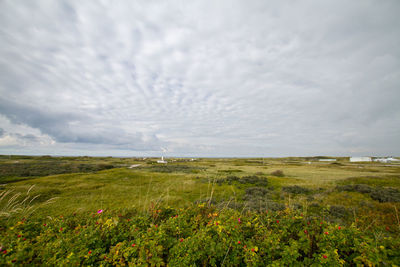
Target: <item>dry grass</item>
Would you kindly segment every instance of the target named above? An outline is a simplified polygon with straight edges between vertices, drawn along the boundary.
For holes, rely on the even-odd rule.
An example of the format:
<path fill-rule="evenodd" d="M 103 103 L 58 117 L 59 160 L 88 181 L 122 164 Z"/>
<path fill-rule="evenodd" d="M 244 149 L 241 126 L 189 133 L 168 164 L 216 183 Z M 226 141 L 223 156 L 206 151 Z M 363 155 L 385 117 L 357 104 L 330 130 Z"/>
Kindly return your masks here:
<path fill-rule="evenodd" d="M 26 218 L 30 216 L 40 206 L 47 205 L 53 203 L 57 198 L 51 198 L 44 202 L 36 206 L 33 202 L 41 195 L 32 195 L 31 193 L 36 185 L 32 185 L 27 191 L 26 193 L 16 192 L 12 189 L 7 190 L 3 190 L 0 194 L 0 219 L 19 218 Z"/>

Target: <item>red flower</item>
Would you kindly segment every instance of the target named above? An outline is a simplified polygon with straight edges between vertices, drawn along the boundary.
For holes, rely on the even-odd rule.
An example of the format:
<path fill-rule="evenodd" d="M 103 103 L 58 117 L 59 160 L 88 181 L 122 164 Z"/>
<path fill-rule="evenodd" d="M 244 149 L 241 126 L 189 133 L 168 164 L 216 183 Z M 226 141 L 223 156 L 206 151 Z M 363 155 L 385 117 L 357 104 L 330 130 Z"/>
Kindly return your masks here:
<path fill-rule="evenodd" d="M 329 235 L 329 233 L 328 232 L 324 232 L 325 235 Z"/>
<path fill-rule="evenodd" d="M 216 222 L 216 227 L 218 224 L 218 222 Z"/>
<path fill-rule="evenodd" d="M 63 231 L 63 228 L 61 226 L 60 231 Z"/>
<path fill-rule="evenodd" d="M 341 230 L 341 227 L 339 225 L 338 230 Z"/>
<path fill-rule="evenodd" d="M 181 237 L 180 242 L 183 242 L 184 239 L 182 238 Z"/>
<path fill-rule="evenodd" d="M 47 226 L 46 222 L 45 224 L 44 222 L 43 226 Z"/>
<path fill-rule="evenodd" d="M 241 241 L 238 241 L 238 244 L 241 244 Z"/>
<path fill-rule="evenodd" d="M 276 223 L 279 224 L 279 220 L 276 220 Z"/>
<path fill-rule="evenodd" d="M 132 247 L 135 247 L 137 245 L 134 243 L 133 242 Z"/>
<path fill-rule="evenodd" d="M 5 250 L 4 249 L 3 254 L 7 254 L 7 250 Z"/>
<path fill-rule="evenodd" d="M 305 232 L 303 233 L 308 234 L 308 231 L 306 230 L 303 231 Z"/>
<path fill-rule="evenodd" d="M 16 236 L 19 238 L 22 236 L 20 235 Z"/>
<path fill-rule="evenodd" d="M 324 254 L 323 257 L 325 260 L 327 257 L 327 255 Z"/>
<path fill-rule="evenodd" d="M 253 248 L 250 250 L 253 252 L 255 252 L 255 249 Z"/>
<path fill-rule="evenodd" d="M 89 250 L 88 254 L 91 254 L 92 252 L 93 251 Z"/>
<path fill-rule="evenodd" d="M 26 239 L 27 238 L 23 238 L 24 242 Z"/>

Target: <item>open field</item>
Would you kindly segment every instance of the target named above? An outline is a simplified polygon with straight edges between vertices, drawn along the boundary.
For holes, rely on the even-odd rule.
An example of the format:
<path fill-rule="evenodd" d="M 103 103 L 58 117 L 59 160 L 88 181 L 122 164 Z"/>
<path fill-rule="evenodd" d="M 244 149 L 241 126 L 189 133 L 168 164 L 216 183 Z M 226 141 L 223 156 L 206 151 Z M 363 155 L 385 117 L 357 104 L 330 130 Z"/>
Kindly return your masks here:
<path fill-rule="evenodd" d="M 398 250 L 400 227 L 399 214 L 400 204 L 400 165 L 376 163 L 349 163 L 347 158 L 340 158 L 336 163 L 319 162 L 317 158 L 243 159 L 172 159 L 167 165 L 157 164 L 156 159 L 126 158 L 47 157 L 1 156 L 0 161 L 0 180 L 2 195 L 0 208 L 2 213 L 1 221 L 2 249 L 10 245 L 10 226 L 26 221 L 39 222 L 55 220 L 58 226 L 61 222 L 57 218 L 75 215 L 81 219 L 89 213 L 95 215 L 97 210 L 103 210 L 101 216 L 113 216 L 118 213 L 130 217 L 140 213 L 150 221 L 142 226 L 145 232 L 156 222 L 161 225 L 171 223 L 168 216 L 154 217 L 154 211 L 169 212 L 173 215 L 187 209 L 191 212 L 211 212 L 223 217 L 239 216 L 268 221 L 270 217 L 256 217 L 269 211 L 273 218 L 295 216 L 327 223 L 327 228 L 339 225 L 361 231 L 370 231 L 372 246 L 378 258 L 371 264 L 399 263 L 399 255 L 392 251 Z M 321 264 L 340 263 L 344 256 L 334 256 L 336 248 L 326 244 L 309 255 L 296 255 L 297 259 L 306 262 L 329 253 L 331 262 L 323 256 Z M 244 255 L 230 259 L 234 265 L 247 264 L 261 265 L 262 259 L 250 261 Z M 19 258 L 18 249 L 19 244 L 15 243 L 13 248 L 7 252 L 8 258 L 2 257 L 3 264 Z M 168 258 L 172 252 L 167 250 L 158 263 L 144 260 L 135 264 L 164 264 L 173 260 Z M 393 247 L 382 255 L 378 245 L 386 242 L 384 238 L 390 238 Z M 108 256 L 120 240 L 98 250 L 99 254 Z M 90 264 L 97 262 L 98 258 L 92 262 L 83 256 L 71 257 L 71 262 Z M 130 256 L 107 261 L 112 265 L 125 263 Z M 372 259 L 345 258 L 365 265 Z M 105 219 L 92 219 L 94 223 L 106 223 Z M 352 239 L 364 239 L 354 232 Z M 23 260 L 19 263 L 35 262 L 31 258 Z M 218 256 L 215 265 L 222 265 Z M 252 236 L 243 237 L 254 241 Z M 296 235 L 295 241 L 303 238 Z M 249 250 L 250 254 L 261 253 Z M 264 225 L 266 231 L 272 230 Z M 193 234 L 190 230 L 186 236 Z M 211 218 L 206 216 L 206 222 Z M 258 244 L 257 250 L 262 247 Z"/>

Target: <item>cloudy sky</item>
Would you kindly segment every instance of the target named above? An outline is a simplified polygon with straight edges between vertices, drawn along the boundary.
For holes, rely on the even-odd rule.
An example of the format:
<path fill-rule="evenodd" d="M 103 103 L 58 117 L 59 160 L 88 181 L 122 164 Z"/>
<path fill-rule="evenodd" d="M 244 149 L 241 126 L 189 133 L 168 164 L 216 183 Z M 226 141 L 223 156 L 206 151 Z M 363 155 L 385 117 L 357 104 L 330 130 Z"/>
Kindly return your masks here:
<path fill-rule="evenodd" d="M 160 155 L 171 156 L 287 156 L 325 155 L 400 155 L 400 0 L 354 1 L 343 0 L 321 1 L 232 1 L 35 1 L 1 0 L 0 5 L 0 154 L 101 155 L 124 156 Z"/>

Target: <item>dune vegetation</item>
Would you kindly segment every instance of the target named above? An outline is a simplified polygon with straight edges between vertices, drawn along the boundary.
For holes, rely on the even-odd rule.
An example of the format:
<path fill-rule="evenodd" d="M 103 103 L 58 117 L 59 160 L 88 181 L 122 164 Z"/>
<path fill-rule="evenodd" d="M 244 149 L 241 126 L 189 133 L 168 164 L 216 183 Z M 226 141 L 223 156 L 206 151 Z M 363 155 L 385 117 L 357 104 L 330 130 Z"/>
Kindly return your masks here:
<path fill-rule="evenodd" d="M 317 158 L 232 158 L 226 159 L 208 158 L 192 160 L 183 158 L 167 159 L 169 164 L 158 164 L 156 158 L 70 157 L 58 157 L 0 156 L 0 264 L 73 265 L 101 265 L 207 266 L 273 266 L 306 265 L 325 266 L 383 265 L 392 266 L 400 264 L 400 165 L 376 163 L 350 163 L 347 158 L 339 158 L 337 162 L 319 162 Z"/>

